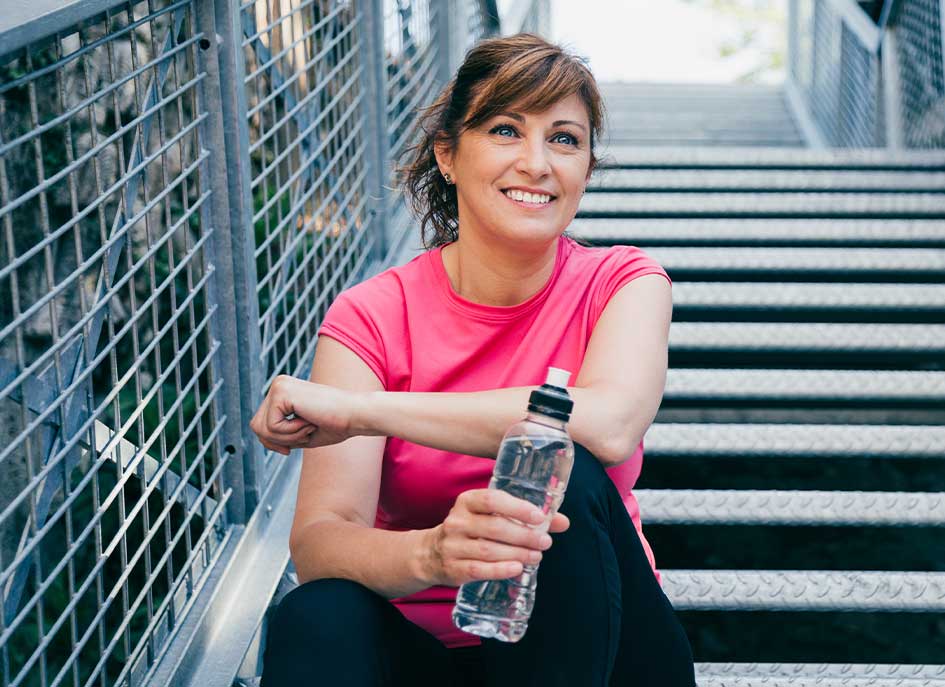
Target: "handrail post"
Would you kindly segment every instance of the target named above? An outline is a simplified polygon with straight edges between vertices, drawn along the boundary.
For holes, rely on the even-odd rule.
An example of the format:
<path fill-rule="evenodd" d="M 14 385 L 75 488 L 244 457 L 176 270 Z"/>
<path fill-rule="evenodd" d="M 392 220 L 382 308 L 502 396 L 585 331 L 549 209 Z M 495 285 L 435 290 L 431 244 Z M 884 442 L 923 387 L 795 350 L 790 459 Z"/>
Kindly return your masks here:
<path fill-rule="evenodd" d="M 386 73 L 384 21 L 384 0 L 358 0 L 357 4 L 360 11 L 362 36 L 360 54 L 364 77 L 362 84 L 364 109 L 365 163 L 366 170 L 365 185 L 369 200 L 369 216 L 375 238 L 371 256 L 375 266 L 385 259 L 390 241 L 388 234 L 388 224 L 389 140 L 387 122 L 388 87 Z"/>
<path fill-rule="evenodd" d="M 249 138 L 244 80 L 245 76 L 239 3 L 234 0 L 201 0 L 213 8 L 218 41 L 219 79 L 218 102 L 211 104 L 221 112 L 223 149 L 214 152 L 214 158 L 225 155 L 229 237 L 231 249 L 235 327 L 223 343 L 223 349 L 237 361 L 240 394 L 241 428 L 237 450 L 242 451 L 245 491 L 245 511 L 248 519 L 259 502 L 261 490 L 263 447 L 253 436 L 247 425 L 261 401 L 266 370 L 261 355 L 262 346 L 259 325 L 259 305 L 255 287 L 257 283 L 252 197 L 250 189 Z"/>
<path fill-rule="evenodd" d="M 205 206 L 201 215 L 203 229 L 212 231 L 205 260 L 214 270 L 213 278 L 208 281 L 208 296 L 218 307 L 217 314 L 210 321 L 210 331 L 220 344 L 219 352 L 212 362 L 213 377 L 224 380 L 220 402 L 226 419 L 218 445 L 222 443 L 222 453 L 230 455 L 224 473 L 225 487 L 233 490 L 226 507 L 228 523 L 244 523 L 248 516 L 245 498 L 246 492 L 244 465 L 246 450 L 243 440 L 243 415 L 237 344 L 230 334 L 236 330 L 238 319 L 227 295 L 237 290 L 233 267 L 231 238 L 233 234 L 229 203 L 228 174 L 224 154 L 223 119 L 220 106 L 221 82 L 217 51 L 222 40 L 216 29 L 213 13 L 213 0 L 200 0 L 195 4 L 197 28 L 205 35 L 199 44 L 201 65 L 207 76 L 202 85 L 201 95 L 207 117 L 200 128 L 201 144 L 210 151 L 206 171 L 211 193 L 209 208 Z"/>

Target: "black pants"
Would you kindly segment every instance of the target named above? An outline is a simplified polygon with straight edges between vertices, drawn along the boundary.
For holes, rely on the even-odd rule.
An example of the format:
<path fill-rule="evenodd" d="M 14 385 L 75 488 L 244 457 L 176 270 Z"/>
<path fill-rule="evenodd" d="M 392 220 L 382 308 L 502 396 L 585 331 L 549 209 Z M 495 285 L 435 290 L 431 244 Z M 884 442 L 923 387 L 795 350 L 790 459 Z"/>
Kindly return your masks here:
<path fill-rule="evenodd" d="M 574 466 L 561 509 L 572 522 L 568 531 L 552 535 L 553 543 L 540 564 L 535 605 L 525 636 L 516 644 L 487 639 L 478 647 L 447 649 L 436 638 L 404 617 L 388 600 L 354 581 L 325 579 L 304 583 L 285 596 L 270 618 L 261 687 L 337 686 L 356 687 L 479 685 L 525 687 L 536 686 L 693 687 L 695 683 L 692 652 L 686 634 L 653 573 L 635 529 L 615 487 L 598 460 L 582 446 L 576 445 Z"/>

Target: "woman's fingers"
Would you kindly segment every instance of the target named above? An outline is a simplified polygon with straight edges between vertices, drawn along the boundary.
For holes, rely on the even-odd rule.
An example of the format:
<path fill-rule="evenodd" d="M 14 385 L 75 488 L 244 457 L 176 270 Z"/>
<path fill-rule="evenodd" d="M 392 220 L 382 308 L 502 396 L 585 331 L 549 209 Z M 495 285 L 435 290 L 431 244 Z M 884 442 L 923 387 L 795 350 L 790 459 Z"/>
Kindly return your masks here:
<path fill-rule="evenodd" d="M 484 514 L 497 514 L 514 519 L 526 524 L 535 525 L 541 524 L 546 517 L 539 508 L 524 500 L 499 489 L 476 489 L 464 492 L 461 496 L 465 498 L 465 504 L 470 512 Z"/>
<path fill-rule="evenodd" d="M 570 519 L 564 514 L 559 511 L 555 515 L 550 523 L 549 532 L 558 533 L 565 531 L 570 527 Z"/>

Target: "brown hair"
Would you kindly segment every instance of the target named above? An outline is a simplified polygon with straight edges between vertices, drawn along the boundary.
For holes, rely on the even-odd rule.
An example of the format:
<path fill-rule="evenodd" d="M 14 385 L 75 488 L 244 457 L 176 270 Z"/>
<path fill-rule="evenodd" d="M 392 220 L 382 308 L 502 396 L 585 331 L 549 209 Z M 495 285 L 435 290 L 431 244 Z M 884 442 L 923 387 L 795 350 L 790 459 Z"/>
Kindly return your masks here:
<path fill-rule="evenodd" d="M 455 186 L 447 184 L 440 173 L 434 152 L 434 143 L 444 143 L 454 150 L 462 131 L 474 128 L 499 113 L 514 108 L 526 112 L 541 112 L 562 99 L 577 93 L 587 107 L 590 129 L 590 172 L 597 164 L 594 147 L 603 130 L 604 107 L 596 82 L 584 60 L 534 34 L 522 33 L 511 36 L 484 40 L 469 51 L 454 77 L 430 106 L 422 109 L 418 123 L 421 133 L 418 143 L 405 152 L 409 162 L 397 170 L 405 195 L 421 224 L 421 238 L 425 248 L 433 248 L 457 240 L 458 208 Z M 427 226 L 432 228 L 432 238 L 427 242 Z"/>

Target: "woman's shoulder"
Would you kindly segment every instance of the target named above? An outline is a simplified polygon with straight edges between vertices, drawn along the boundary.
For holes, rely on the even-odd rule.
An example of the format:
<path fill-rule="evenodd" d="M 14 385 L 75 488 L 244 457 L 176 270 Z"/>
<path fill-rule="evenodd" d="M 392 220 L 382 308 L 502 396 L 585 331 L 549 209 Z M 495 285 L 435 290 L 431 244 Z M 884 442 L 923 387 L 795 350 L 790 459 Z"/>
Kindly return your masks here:
<path fill-rule="evenodd" d="M 614 271 L 622 272 L 643 270 L 661 273 L 665 271 L 657 259 L 645 250 L 635 245 L 627 244 L 595 245 L 589 246 L 580 244 L 571 237 L 571 248 L 568 262 L 572 264 L 572 272 L 586 275 L 590 274 L 605 275 Z"/>
<path fill-rule="evenodd" d="M 375 303 L 385 306 L 404 301 L 406 291 L 423 281 L 421 273 L 424 268 L 423 261 L 427 259 L 425 252 L 402 264 L 389 267 L 372 276 L 351 285 L 341 292 L 338 297 L 361 303 Z"/>

